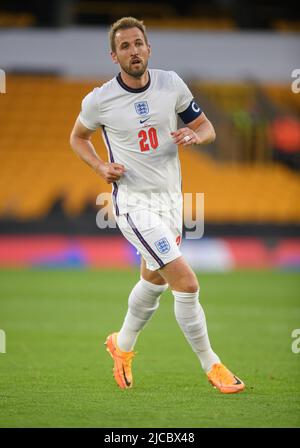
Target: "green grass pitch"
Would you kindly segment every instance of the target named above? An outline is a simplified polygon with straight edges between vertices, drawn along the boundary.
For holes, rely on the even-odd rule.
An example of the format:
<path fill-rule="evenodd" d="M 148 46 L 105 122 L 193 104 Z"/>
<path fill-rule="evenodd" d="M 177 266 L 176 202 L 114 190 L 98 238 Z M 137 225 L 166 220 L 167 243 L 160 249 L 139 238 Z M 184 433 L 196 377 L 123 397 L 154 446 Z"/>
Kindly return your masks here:
<path fill-rule="evenodd" d="M 117 388 L 112 376 L 112 362 L 103 344 L 108 333 L 119 329 L 127 307 L 127 296 L 138 277 L 138 271 L 54 270 L 1 270 L 0 275 L 0 326 L 6 333 L 6 354 L 0 354 L 0 427 L 78 427 L 127 428 L 264 427 L 300 427 L 300 355 L 292 352 L 292 330 L 300 327 L 300 273 L 276 272 L 237 272 L 225 274 L 200 274 L 201 302 L 205 310 L 212 345 L 227 366 L 245 381 L 247 388 L 242 394 L 223 395 L 211 387 L 201 369 L 197 358 L 188 345 L 175 320 L 171 292 L 164 293 L 159 309 L 141 335 L 136 346 L 138 353 L 133 363 L 134 389 L 124 391 Z"/>

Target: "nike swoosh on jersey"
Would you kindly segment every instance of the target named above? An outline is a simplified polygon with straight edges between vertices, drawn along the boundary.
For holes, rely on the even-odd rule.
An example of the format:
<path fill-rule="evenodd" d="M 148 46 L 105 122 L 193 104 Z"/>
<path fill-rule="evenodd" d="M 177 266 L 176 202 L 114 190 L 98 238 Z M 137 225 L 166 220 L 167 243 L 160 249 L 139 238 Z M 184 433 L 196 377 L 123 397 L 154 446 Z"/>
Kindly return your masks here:
<path fill-rule="evenodd" d="M 143 120 L 140 119 L 140 123 L 142 124 L 151 118 L 149 117 Z"/>

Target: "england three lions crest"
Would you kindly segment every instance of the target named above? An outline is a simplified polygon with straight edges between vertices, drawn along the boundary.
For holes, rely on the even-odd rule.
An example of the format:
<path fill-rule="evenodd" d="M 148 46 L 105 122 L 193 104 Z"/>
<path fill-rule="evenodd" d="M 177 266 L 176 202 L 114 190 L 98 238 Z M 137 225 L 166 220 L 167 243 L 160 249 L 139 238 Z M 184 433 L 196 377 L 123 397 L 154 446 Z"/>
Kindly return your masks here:
<path fill-rule="evenodd" d="M 166 237 L 163 238 L 155 242 L 155 245 L 159 252 L 162 254 L 168 253 L 170 249 L 170 245 Z"/>
<path fill-rule="evenodd" d="M 134 103 L 135 109 L 138 115 L 142 115 L 140 116 L 147 115 L 149 113 L 149 109 L 147 101 L 142 101 Z"/>

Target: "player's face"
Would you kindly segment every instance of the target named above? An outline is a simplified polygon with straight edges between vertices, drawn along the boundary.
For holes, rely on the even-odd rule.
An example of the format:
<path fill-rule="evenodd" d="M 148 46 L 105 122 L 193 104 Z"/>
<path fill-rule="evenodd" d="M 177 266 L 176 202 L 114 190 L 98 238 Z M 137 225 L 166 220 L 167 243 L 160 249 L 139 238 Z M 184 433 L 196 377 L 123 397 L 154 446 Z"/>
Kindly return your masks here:
<path fill-rule="evenodd" d="M 139 79 L 146 71 L 150 54 L 150 46 L 146 44 L 143 33 L 137 28 L 129 28 L 131 29 L 119 30 L 115 36 L 115 41 L 116 51 L 111 53 L 112 58 L 114 62 L 119 64 L 121 68 L 129 75 Z"/>

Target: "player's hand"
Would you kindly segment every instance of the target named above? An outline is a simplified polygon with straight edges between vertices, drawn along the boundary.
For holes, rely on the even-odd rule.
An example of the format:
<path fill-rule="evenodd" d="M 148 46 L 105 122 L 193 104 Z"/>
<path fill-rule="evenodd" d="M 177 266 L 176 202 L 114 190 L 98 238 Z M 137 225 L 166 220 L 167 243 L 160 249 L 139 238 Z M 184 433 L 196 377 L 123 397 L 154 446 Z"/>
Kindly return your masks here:
<path fill-rule="evenodd" d="M 105 181 L 109 184 L 119 180 L 122 177 L 126 170 L 124 166 L 120 164 L 116 163 L 111 163 L 105 162 L 107 163 L 102 164 L 96 168 L 96 172 L 101 175 Z"/>
<path fill-rule="evenodd" d="M 199 143 L 199 138 L 197 134 L 191 129 L 187 127 L 185 127 L 172 132 L 171 131 L 171 135 L 175 144 L 180 145 L 186 146 Z"/>

